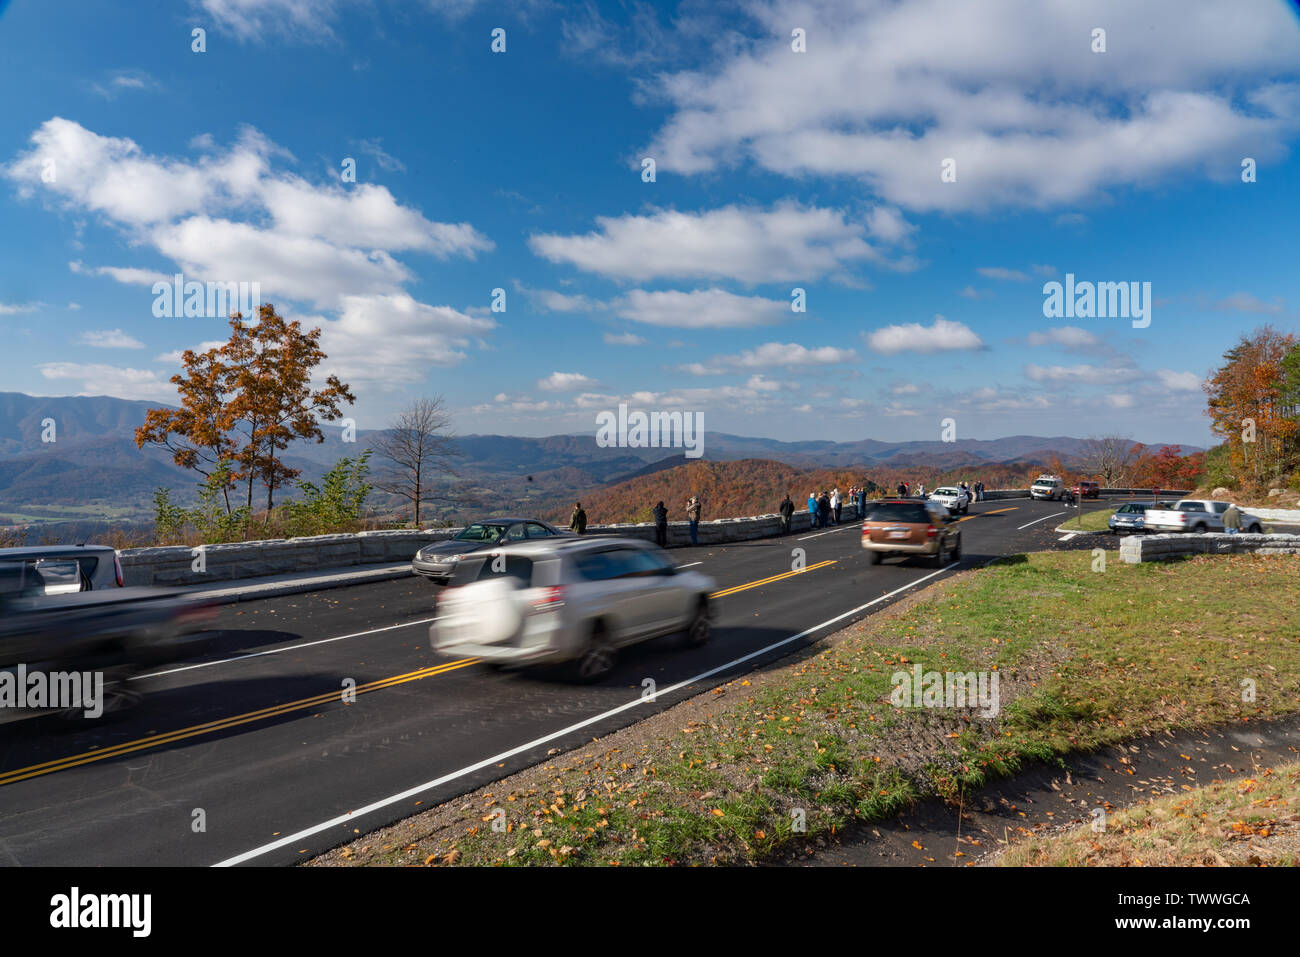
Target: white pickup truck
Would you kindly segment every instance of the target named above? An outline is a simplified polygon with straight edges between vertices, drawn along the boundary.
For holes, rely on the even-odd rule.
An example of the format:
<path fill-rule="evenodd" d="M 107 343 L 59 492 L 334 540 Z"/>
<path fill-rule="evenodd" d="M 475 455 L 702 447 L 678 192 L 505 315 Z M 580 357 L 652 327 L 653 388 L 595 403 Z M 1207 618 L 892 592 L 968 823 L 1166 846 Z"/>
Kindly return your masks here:
<path fill-rule="evenodd" d="M 1147 533 L 1178 532 L 1219 532 L 1224 530 L 1223 514 L 1232 503 L 1210 500 L 1181 500 L 1169 509 L 1147 509 L 1144 514 L 1144 529 Z M 1238 507 L 1241 514 L 1240 528 L 1244 532 L 1260 534 L 1263 530 L 1263 523 L 1261 519 Z"/>

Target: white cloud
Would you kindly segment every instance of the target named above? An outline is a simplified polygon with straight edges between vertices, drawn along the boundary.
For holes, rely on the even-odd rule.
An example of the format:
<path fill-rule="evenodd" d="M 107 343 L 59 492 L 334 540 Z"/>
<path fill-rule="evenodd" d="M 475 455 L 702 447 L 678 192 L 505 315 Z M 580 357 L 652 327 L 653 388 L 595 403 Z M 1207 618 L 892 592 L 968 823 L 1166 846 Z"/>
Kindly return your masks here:
<path fill-rule="evenodd" d="M 154 361 L 170 365 L 180 365 L 183 360 L 183 353 L 187 350 L 183 348 L 165 352 L 155 356 Z M 197 354 L 201 354 L 222 346 L 226 344 L 226 340 L 208 340 L 188 348 Z"/>
<path fill-rule="evenodd" d="M 39 302 L 17 303 L 6 303 L 0 302 L 0 316 L 22 314 L 35 312 L 42 308 L 44 304 Z"/>
<path fill-rule="evenodd" d="M 102 275 L 107 276 L 122 284 L 151 286 L 156 282 L 172 283 L 174 277 L 156 271 L 132 267 L 116 267 L 110 266 L 86 267 L 79 261 L 71 261 L 68 266 L 73 273 L 85 275 Z"/>
<path fill-rule="evenodd" d="M 742 328 L 779 323 L 790 314 L 790 302 L 783 300 L 776 300 L 753 296 L 742 296 L 715 288 L 688 292 L 672 290 L 651 292 L 643 290 L 633 290 L 611 304 L 618 317 L 651 325 L 684 328 Z"/>
<path fill-rule="evenodd" d="M 927 327 L 918 323 L 898 324 L 886 326 L 863 335 L 864 340 L 873 351 L 887 356 L 904 352 L 913 352 L 929 354 L 947 351 L 980 350 L 986 347 L 979 336 L 963 323 L 949 320 L 937 314 L 933 323 Z"/>
<path fill-rule="evenodd" d="M 1026 341 L 1029 346 L 1059 346 L 1071 349 L 1096 349 L 1102 347 L 1102 340 L 1094 333 L 1078 327 L 1063 326 L 1050 328 L 1047 332 L 1034 332 L 1029 334 Z"/>
<path fill-rule="evenodd" d="M 560 392 L 567 392 L 582 389 L 589 389 L 598 385 L 596 381 L 581 373 L 569 373 L 556 371 L 546 378 L 537 381 L 537 387 L 543 391 Z"/>
<path fill-rule="evenodd" d="M 1035 364 L 1027 364 L 1024 368 L 1025 375 L 1030 379 L 1037 382 L 1076 383 L 1099 383 L 1112 382 L 1119 378 L 1120 372 L 1116 368 L 1086 364 L 1079 364 L 1071 366 L 1042 366 Z"/>
<path fill-rule="evenodd" d="M 444 259 L 453 256 L 472 258 L 494 245 L 468 223 L 438 223 L 399 203 L 385 187 L 363 183 L 349 190 L 336 183 L 312 184 L 297 176 L 272 169 L 273 160 L 293 158 L 256 130 L 245 128 L 234 146 L 224 152 L 214 150 L 210 139 L 199 138 L 194 146 L 205 153 L 193 161 L 148 156 L 133 140 L 103 136 L 59 116 L 42 123 L 31 137 L 32 147 L 1 170 L 17 184 L 20 195 L 43 197 L 75 211 L 99 214 L 118 227 L 132 244 L 150 246 L 180 264 L 188 280 L 259 283 L 268 302 L 285 297 L 337 310 L 346 295 L 396 295 L 414 276 L 391 255 L 395 252 L 420 252 Z M 99 267 L 93 270 L 124 282 L 149 281 L 154 272 L 125 267 Z M 42 177 L 48 162 L 53 164 L 53 182 Z"/>
<path fill-rule="evenodd" d="M 140 399 L 176 402 L 176 389 L 156 372 L 149 370 L 117 367 L 105 364 L 86 364 L 67 362 L 52 362 L 39 365 L 38 370 L 47 380 L 76 381 L 81 385 L 77 395 L 90 396 L 108 395 L 129 399 Z"/>
<path fill-rule="evenodd" d="M 321 347 L 329 357 L 317 368 L 323 374 L 336 373 L 349 384 L 363 382 L 385 390 L 422 381 L 431 367 L 452 366 L 465 359 L 469 344 L 496 327 L 494 320 L 470 316 L 449 306 L 434 306 L 418 301 L 403 292 L 390 295 L 344 296 L 339 319 L 331 320 L 318 317 L 301 317 L 304 327 L 322 327 Z"/>
<path fill-rule="evenodd" d="M 1283 312 L 1285 307 L 1283 300 L 1276 298 L 1271 302 L 1267 302 L 1249 293 L 1243 292 L 1238 292 L 1217 301 L 1213 304 L 1213 308 L 1218 311 L 1237 312 L 1256 314 L 1277 314 Z"/>
<path fill-rule="evenodd" d="M 647 340 L 640 336 L 629 332 L 621 334 L 607 333 L 603 334 L 603 340 L 607 345 L 626 346 L 639 346 L 647 344 Z"/>
<path fill-rule="evenodd" d="M 95 330 L 83 332 L 78 338 L 77 343 L 97 348 L 128 348 L 133 349 L 144 348 L 144 343 L 124 332 L 119 328 L 108 330 Z"/>
<path fill-rule="evenodd" d="M 981 267 L 976 270 L 978 274 L 986 278 L 1009 281 L 1017 281 L 1019 282 L 1028 281 L 1029 276 L 1022 271 L 1001 267 Z"/>
<path fill-rule="evenodd" d="M 1161 385 L 1171 391 L 1201 391 L 1202 377 L 1192 372 L 1179 372 L 1162 368 L 1155 373 Z"/>
<path fill-rule="evenodd" d="M 988 290 L 978 290 L 969 284 L 957 293 L 964 298 L 975 300 L 987 299 L 992 297 L 993 293 Z"/>
<path fill-rule="evenodd" d="M 765 368 L 819 368 L 824 366 L 858 362 L 858 356 L 854 350 L 825 346 L 809 348 L 797 343 L 769 342 L 735 355 L 721 355 L 709 360 L 709 365 L 694 363 L 684 367 L 685 371 L 698 375 L 716 374 L 721 372 Z"/>
<path fill-rule="evenodd" d="M 546 259 L 612 278 L 642 281 L 663 278 L 720 280 L 728 279 L 746 283 L 809 281 L 828 275 L 839 275 L 850 265 L 865 261 L 905 268 L 911 263 L 905 258 L 892 263 L 864 238 L 864 225 L 846 220 L 844 212 L 785 201 L 768 210 L 733 205 L 700 213 L 659 210 L 650 214 L 597 218 L 598 229 L 582 235 L 537 234 L 528 238 L 531 251 Z M 872 227 L 886 232 L 899 230 L 892 213 L 874 212 Z"/>
<path fill-rule="evenodd" d="M 104 82 L 97 82 L 92 84 L 92 90 L 106 99 L 113 99 L 125 91 L 140 90 L 152 90 L 158 87 L 157 81 L 147 73 L 141 70 L 117 70 L 110 73 Z"/>
<path fill-rule="evenodd" d="M 1273 82 L 1300 62 L 1300 33 L 1285 3 L 1253 4 L 1250 17 L 1216 0 L 1153 0 L 1139 5 L 1119 0 L 1080 4 L 1072 0 L 1008 0 L 990 5 L 957 0 L 774 0 L 747 9 L 758 22 L 748 41 L 738 31 L 707 67 L 661 75 L 654 89 L 669 103 L 670 116 L 641 155 L 655 156 L 661 170 L 700 174 L 747 162 L 785 176 L 840 176 L 858 179 L 891 204 L 914 210 L 978 210 L 1070 204 L 1112 187 L 1166 182 L 1190 175 L 1235 176 L 1241 156 L 1278 158 L 1300 122 L 1300 98 L 1294 85 Z M 808 54 L 791 55 L 788 37 L 794 23 L 807 30 Z M 1090 51 L 1091 30 L 1104 23 L 1111 42 L 1105 55 Z M 940 182 L 940 162 L 956 159 L 957 182 Z"/>

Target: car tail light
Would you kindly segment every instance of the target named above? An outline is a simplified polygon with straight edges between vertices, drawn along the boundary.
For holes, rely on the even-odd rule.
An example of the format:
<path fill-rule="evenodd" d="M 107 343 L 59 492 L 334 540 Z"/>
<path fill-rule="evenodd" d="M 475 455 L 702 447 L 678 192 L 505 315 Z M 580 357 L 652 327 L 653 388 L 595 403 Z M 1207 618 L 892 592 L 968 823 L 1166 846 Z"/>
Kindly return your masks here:
<path fill-rule="evenodd" d="M 530 600 L 530 604 L 533 611 L 541 612 L 554 610 L 564 605 L 565 596 L 563 587 L 557 586 L 552 586 L 537 590 L 538 594 Z"/>
<path fill-rule="evenodd" d="M 937 535 L 938 529 L 933 525 L 929 525 L 926 531 L 927 538 L 932 538 Z"/>
<path fill-rule="evenodd" d="M 114 562 L 115 582 L 117 587 L 124 587 L 124 578 L 119 559 L 116 553 L 114 555 Z"/>

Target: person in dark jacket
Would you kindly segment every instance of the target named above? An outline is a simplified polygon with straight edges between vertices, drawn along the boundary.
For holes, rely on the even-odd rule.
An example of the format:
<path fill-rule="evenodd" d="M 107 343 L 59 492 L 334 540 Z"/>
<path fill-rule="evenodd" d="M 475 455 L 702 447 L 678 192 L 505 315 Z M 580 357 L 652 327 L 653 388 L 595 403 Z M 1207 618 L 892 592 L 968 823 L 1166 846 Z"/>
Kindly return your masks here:
<path fill-rule="evenodd" d="M 778 511 L 780 518 L 780 534 L 787 535 L 791 532 L 791 524 L 794 511 L 794 505 L 788 493 L 780 504 Z"/>
<path fill-rule="evenodd" d="M 653 510 L 653 517 L 655 525 L 655 530 L 656 542 L 660 548 L 667 548 L 668 520 L 668 512 L 663 501 L 659 501 Z"/>
<path fill-rule="evenodd" d="M 829 495 L 823 490 L 818 499 L 818 511 L 819 527 L 826 528 L 829 523 L 831 505 Z"/>
<path fill-rule="evenodd" d="M 587 516 L 585 512 L 582 508 L 580 502 L 577 502 L 571 515 L 571 520 L 569 525 L 569 529 L 579 535 L 584 535 L 587 524 Z"/>
<path fill-rule="evenodd" d="M 686 509 L 689 523 L 690 536 L 692 545 L 698 545 L 698 527 L 701 515 L 702 505 L 697 497 L 693 496 L 688 500 Z"/>

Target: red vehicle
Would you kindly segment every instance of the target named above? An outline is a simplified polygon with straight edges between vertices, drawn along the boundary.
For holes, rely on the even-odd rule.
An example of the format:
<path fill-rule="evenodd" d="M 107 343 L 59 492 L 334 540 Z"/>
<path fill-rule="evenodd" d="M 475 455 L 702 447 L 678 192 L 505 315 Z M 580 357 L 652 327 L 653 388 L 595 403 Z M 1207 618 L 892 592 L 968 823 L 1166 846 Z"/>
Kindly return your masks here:
<path fill-rule="evenodd" d="M 1093 481 L 1080 481 L 1073 487 L 1072 491 L 1076 500 L 1083 498 L 1099 498 L 1100 494 L 1100 487 L 1098 483 Z"/>

